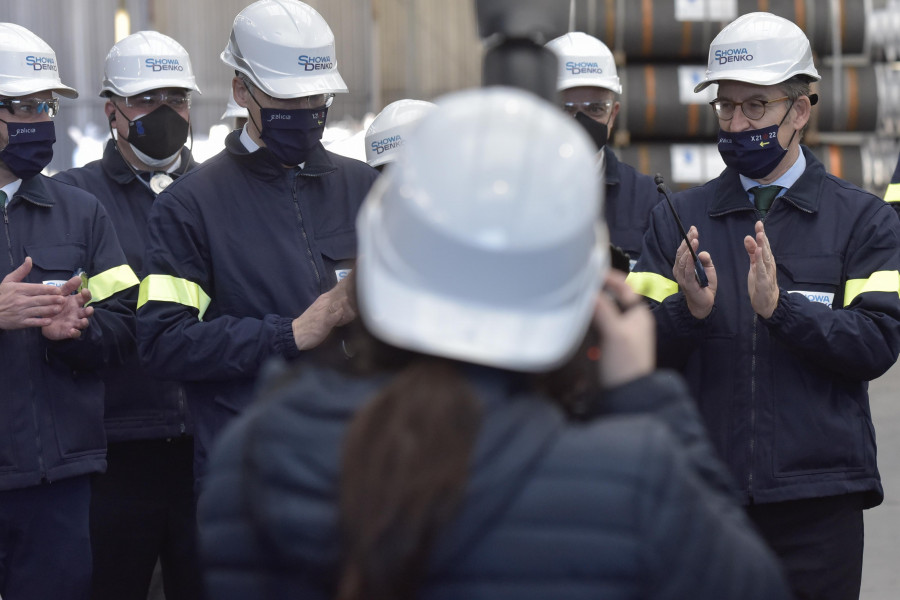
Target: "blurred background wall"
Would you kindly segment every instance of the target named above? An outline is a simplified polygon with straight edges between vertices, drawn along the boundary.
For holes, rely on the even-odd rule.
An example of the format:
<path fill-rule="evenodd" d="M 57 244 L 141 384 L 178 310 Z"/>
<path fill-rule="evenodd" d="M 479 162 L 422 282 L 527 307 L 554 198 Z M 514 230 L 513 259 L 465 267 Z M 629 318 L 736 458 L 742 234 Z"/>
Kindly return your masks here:
<path fill-rule="evenodd" d="M 809 35 L 823 81 L 818 88 L 820 99 L 805 139 L 832 172 L 881 195 L 890 178 L 900 152 L 900 0 L 557 0 L 561 10 L 572 12 L 573 27 L 599 37 L 614 51 L 624 88 L 622 109 L 613 143 L 621 158 L 648 173 L 660 172 L 676 187 L 698 184 L 716 175 L 722 166 L 713 142 L 718 126 L 707 103 L 713 97 L 689 91 L 703 72 L 709 43 L 719 30 L 738 15 L 762 9 L 794 20 Z M 78 100 L 65 100 L 57 122 L 58 140 L 52 170 L 66 169 L 96 152 L 107 133 L 99 91 L 104 58 L 116 39 L 115 18 L 127 16 L 129 33 L 152 28 L 177 39 L 189 52 L 202 94 L 195 97 L 192 109 L 193 132 L 198 141 L 206 140 L 213 125 L 225 126 L 220 119 L 230 92 L 231 71 L 217 58 L 225 45 L 235 15 L 251 2 L 247 0 L 3 0 L 0 4 L 0 20 L 16 22 L 34 31 L 56 49 L 62 80 L 80 91 Z M 398 98 L 433 99 L 449 91 L 480 85 L 482 51 L 474 14 L 474 0 L 307 0 L 328 22 L 336 35 L 338 66 L 351 92 L 338 98 L 329 114 L 329 127 L 342 127 L 349 133 L 362 129 L 372 114 Z"/>

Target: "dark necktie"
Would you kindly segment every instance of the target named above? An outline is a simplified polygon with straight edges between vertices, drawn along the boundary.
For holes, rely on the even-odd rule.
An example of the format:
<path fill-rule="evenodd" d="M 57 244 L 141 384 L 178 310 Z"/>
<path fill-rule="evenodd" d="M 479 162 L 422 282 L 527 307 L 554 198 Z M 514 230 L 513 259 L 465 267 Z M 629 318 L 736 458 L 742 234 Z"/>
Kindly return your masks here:
<path fill-rule="evenodd" d="M 754 197 L 757 210 L 761 213 L 762 216 L 765 216 L 771 206 L 774 199 L 780 192 L 783 188 L 780 186 L 773 185 L 771 186 L 758 186 L 754 187 L 749 190 Z"/>

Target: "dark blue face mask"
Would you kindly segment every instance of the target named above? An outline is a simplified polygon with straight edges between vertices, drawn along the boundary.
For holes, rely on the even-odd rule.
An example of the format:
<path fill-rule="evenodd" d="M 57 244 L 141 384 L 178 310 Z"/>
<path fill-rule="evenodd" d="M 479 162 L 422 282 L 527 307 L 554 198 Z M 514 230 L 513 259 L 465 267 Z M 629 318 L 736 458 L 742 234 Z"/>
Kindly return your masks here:
<path fill-rule="evenodd" d="M 50 121 L 29 123 L 7 122 L 0 119 L 0 121 L 6 124 L 9 141 L 6 147 L 0 151 L 0 159 L 13 174 L 20 179 L 25 180 L 32 178 L 43 170 L 51 162 L 53 155 L 53 145 L 56 140 L 54 122 Z"/>
<path fill-rule="evenodd" d="M 326 107 L 311 109 L 299 109 L 285 110 L 260 108 L 261 124 L 260 136 L 268 148 L 283 165 L 297 165 L 305 161 L 321 140 L 324 130 L 328 108 Z"/>
<path fill-rule="evenodd" d="M 726 132 L 720 128 L 718 142 L 718 150 L 725 164 L 748 178 L 756 180 L 763 178 L 771 173 L 787 153 L 787 149 L 781 147 L 777 135 L 780 127 L 787 115 L 787 112 L 781 122 L 766 128 L 737 132 Z M 789 147 L 796 131 L 788 142 Z"/>

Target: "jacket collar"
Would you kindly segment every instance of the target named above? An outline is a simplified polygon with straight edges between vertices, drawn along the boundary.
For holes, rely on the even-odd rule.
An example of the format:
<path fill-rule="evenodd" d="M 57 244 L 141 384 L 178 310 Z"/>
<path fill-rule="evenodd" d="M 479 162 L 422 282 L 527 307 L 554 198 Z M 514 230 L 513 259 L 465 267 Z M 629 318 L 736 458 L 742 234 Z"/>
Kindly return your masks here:
<path fill-rule="evenodd" d="M 605 158 L 605 183 L 608 185 L 618 185 L 620 182 L 618 164 L 619 166 L 619 160 L 613 151 L 607 145 L 603 147 L 603 151 Z"/>
<path fill-rule="evenodd" d="M 111 139 L 108 141 L 101 159 L 101 163 L 103 170 L 108 177 L 120 185 L 124 185 L 129 183 L 137 178 L 135 174 L 126 162 L 124 158 L 116 146 L 115 140 Z M 183 174 L 189 170 L 193 169 L 196 165 L 190 151 L 187 147 L 182 147 L 181 152 L 181 165 L 176 176 Z"/>
<path fill-rule="evenodd" d="M 807 147 L 801 145 L 801 150 L 804 154 L 807 164 L 806 169 L 794 185 L 789 188 L 782 198 L 795 207 L 807 213 L 818 213 L 821 190 L 826 174 L 824 166 Z M 749 202 L 746 191 L 742 187 L 738 172 L 728 166 L 718 179 L 715 185 L 715 198 L 709 209 L 709 216 L 715 217 L 739 210 L 753 210 L 753 205 Z"/>
<path fill-rule="evenodd" d="M 270 151 L 263 147 L 251 153 L 246 148 L 240 140 L 241 130 L 233 130 L 226 138 L 225 143 L 226 151 L 253 172 L 264 178 L 274 178 L 283 177 L 287 170 Z M 305 166 L 299 173 L 303 176 L 321 176 L 337 170 L 337 166 L 332 160 L 320 141 L 305 162 Z"/>
<path fill-rule="evenodd" d="M 47 192 L 45 181 L 45 175 L 39 174 L 29 179 L 23 180 L 17 192 L 14 194 L 13 199 L 21 198 L 23 200 L 39 206 L 47 207 L 51 207 L 55 205 L 55 199 Z"/>

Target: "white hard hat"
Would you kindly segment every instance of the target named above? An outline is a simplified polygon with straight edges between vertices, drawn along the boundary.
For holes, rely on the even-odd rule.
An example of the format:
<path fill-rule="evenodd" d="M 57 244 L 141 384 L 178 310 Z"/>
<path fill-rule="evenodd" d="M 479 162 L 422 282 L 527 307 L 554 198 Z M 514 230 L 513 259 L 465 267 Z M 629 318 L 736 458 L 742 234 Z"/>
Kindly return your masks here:
<path fill-rule="evenodd" d="M 359 258 L 357 270 L 360 313 L 366 326 L 376 336 L 398 347 L 468 362 L 522 371 L 545 371 L 570 358 L 587 330 L 596 296 L 609 263 L 609 246 L 605 229 L 600 223 L 603 187 L 595 168 L 596 148 L 581 127 L 550 104 L 522 90 L 498 87 L 455 93 L 438 102 L 438 108 L 421 120 L 394 164 L 375 182 L 358 215 Z"/>
<path fill-rule="evenodd" d="M 225 63 L 249 77 L 254 84 L 272 97 L 284 99 L 327 93 L 342 93 L 348 90 L 337 69 L 334 35 L 325 20 L 311 7 L 297 0 L 260 0 L 242 10 L 235 19 L 228 44 L 220 56 Z"/>
<path fill-rule="evenodd" d="M 220 119 L 233 118 L 249 118 L 247 108 L 241 106 L 237 104 L 232 95 L 230 95 L 228 99 L 225 111 Z"/>
<path fill-rule="evenodd" d="M 699 92 L 711 84 L 723 80 L 730 80 L 759 85 L 775 85 L 798 75 L 804 75 L 817 82 L 820 77 L 815 67 L 809 40 L 798 26 L 787 19 L 765 12 L 755 12 L 743 15 L 728 25 L 715 37 L 710 46 L 707 69 L 705 79 L 694 88 L 694 92 Z"/>
<path fill-rule="evenodd" d="M 156 31 L 140 31 L 123 38 L 111 48 L 106 58 L 100 96 L 115 95 L 125 97 L 160 88 L 182 88 L 200 92 L 196 83 L 188 53 L 177 41 Z"/>
<path fill-rule="evenodd" d="M 11 97 L 21 96 L 49 90 L 67 98 L 78 98 L 78 91 L 63 84 L 59 76 L 58 65 L 54 51 L 45 41 L 24 27 L 11 23 L 0 23 L 0 95 Z"/>
<path fill-rule="evenodd" d="M 607 46 L 597 38 L 581 32 L 571 32 L 550 41 L 545 45 L 558 56 L 559 62 L 557 90 L 561 91 L 569 88 L 586 86 L 606 88 L 620 95 L 622 90 L 613 55 Z"/>
<path fill-rule="evenodd" d="M 366 160 L 370 166 L 375 167 L 394 161 L 399 150 L 408 137 L 417 122 L 436 107 L 433 103 L 425 101 L 409 99 L 403 99 L 394 102 L 385 107 L 372 122 L 365 134 L 365 150 Z"/>

